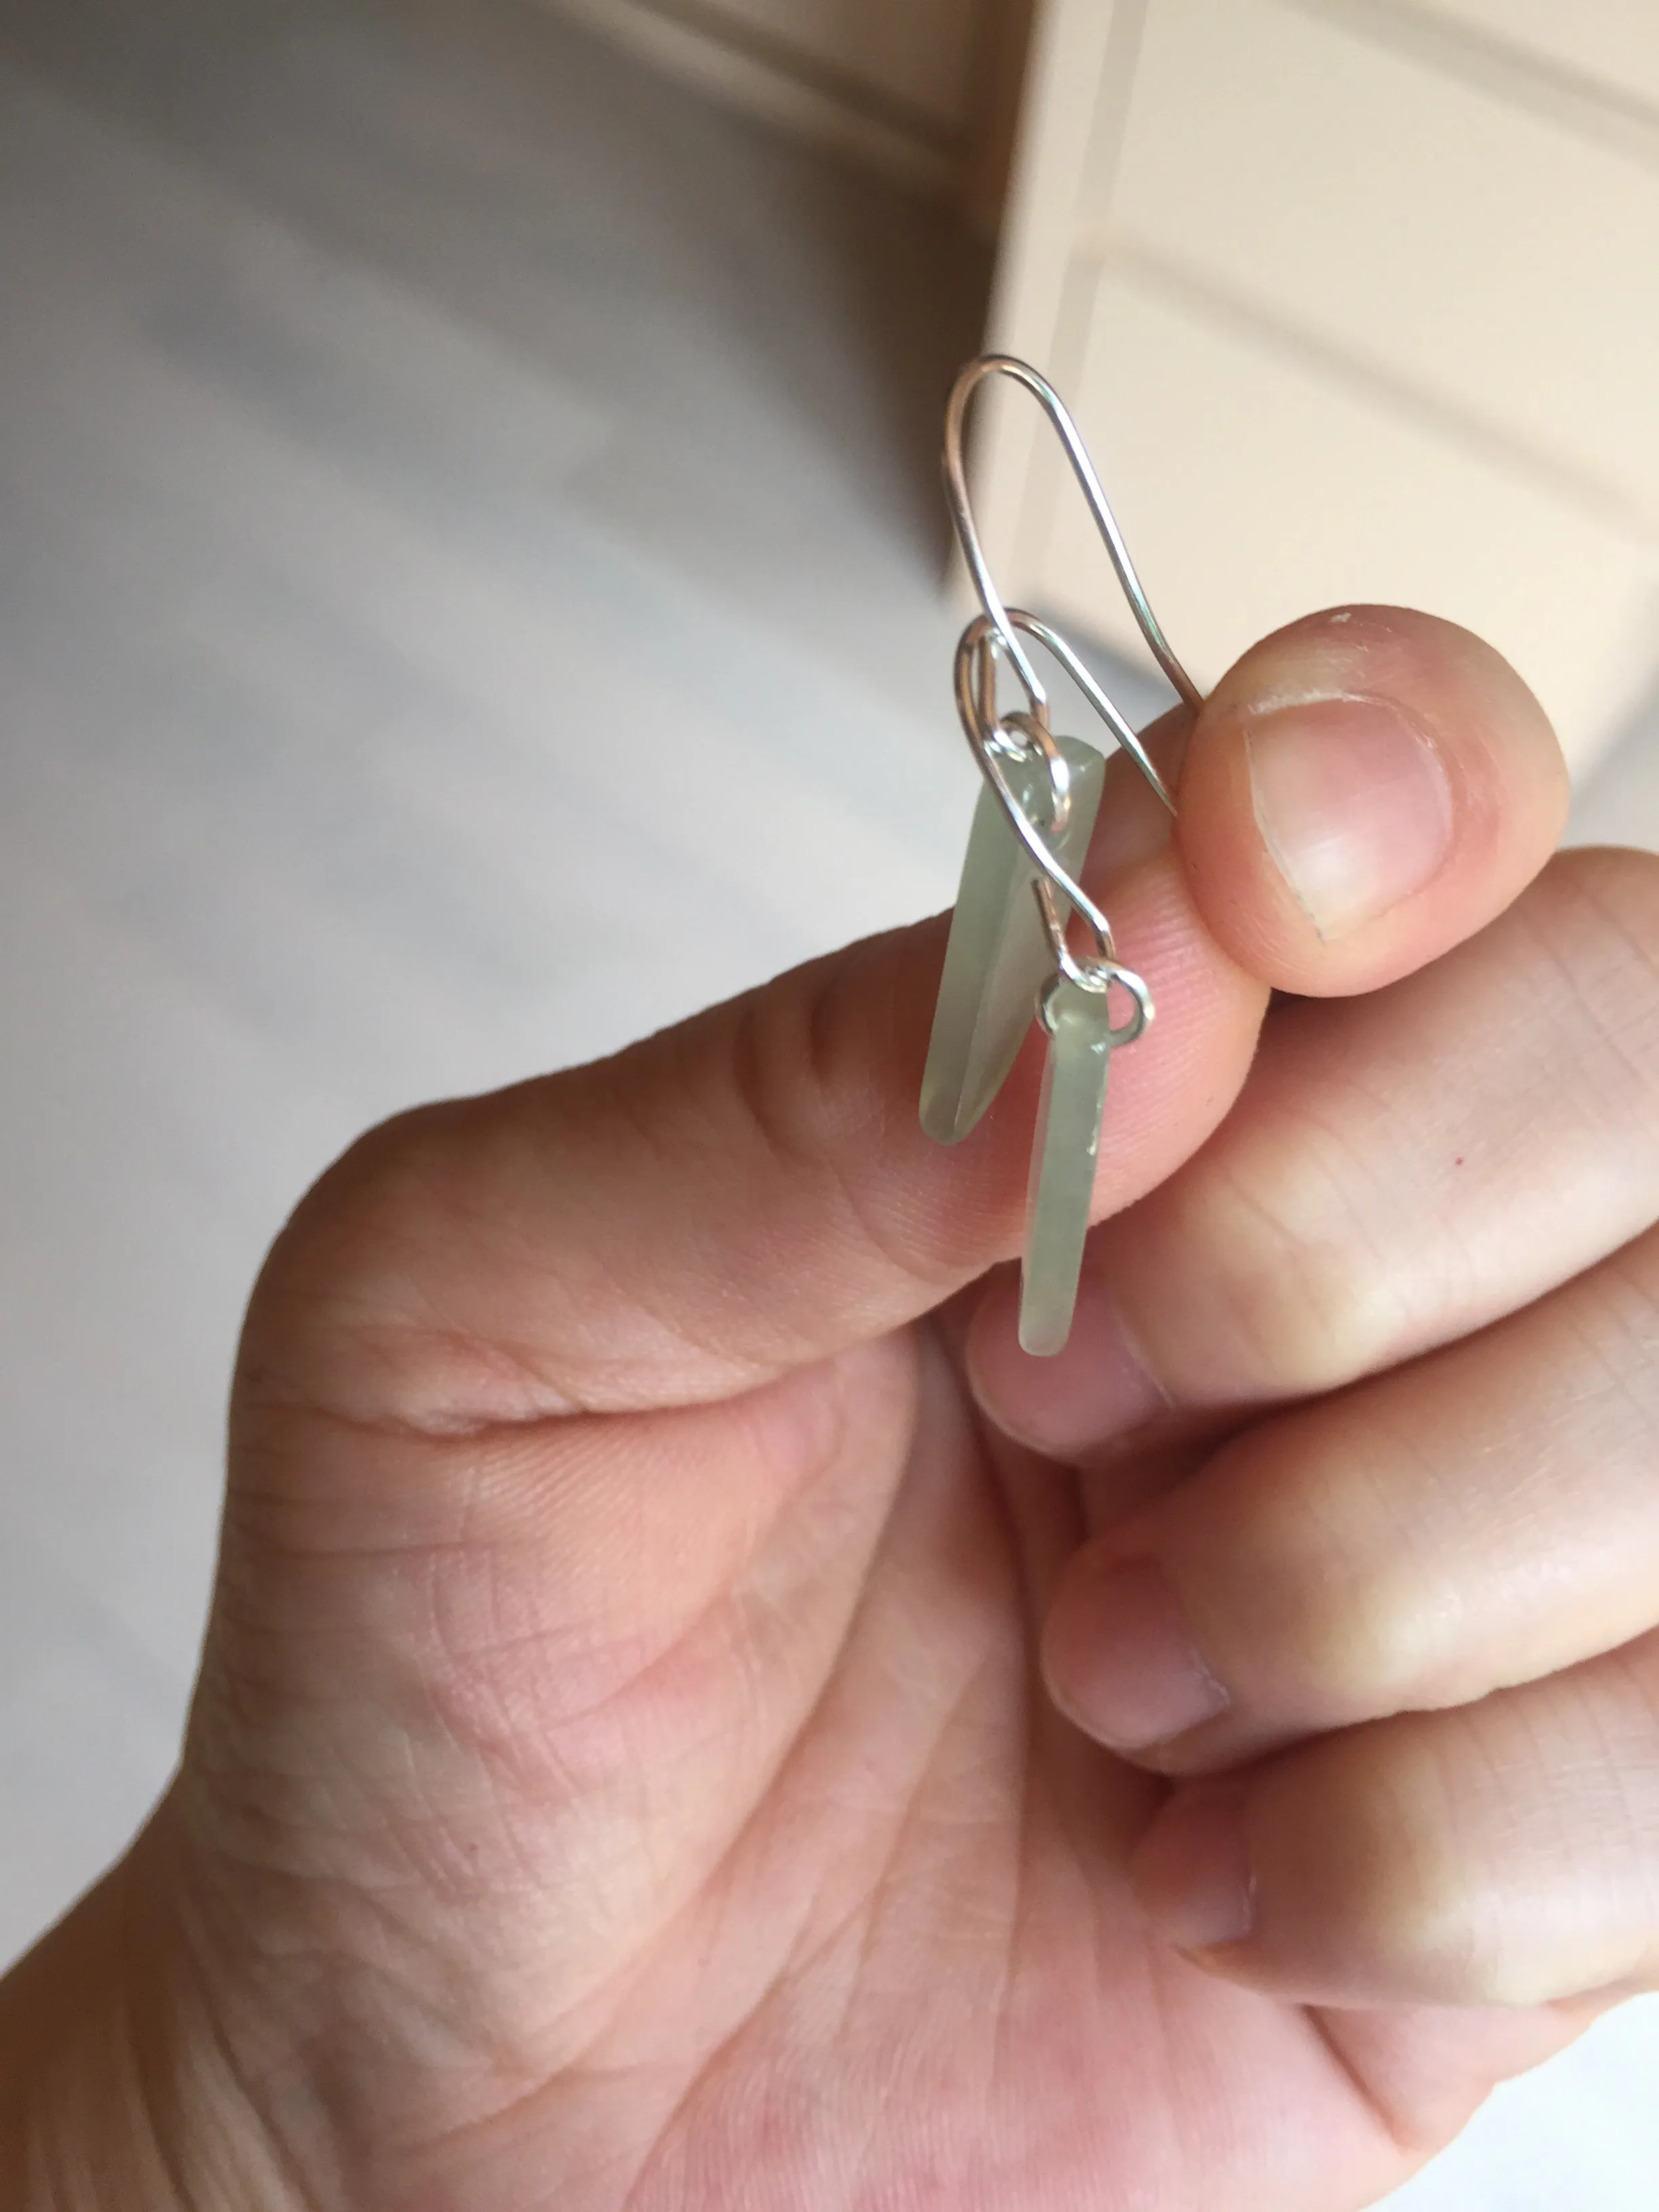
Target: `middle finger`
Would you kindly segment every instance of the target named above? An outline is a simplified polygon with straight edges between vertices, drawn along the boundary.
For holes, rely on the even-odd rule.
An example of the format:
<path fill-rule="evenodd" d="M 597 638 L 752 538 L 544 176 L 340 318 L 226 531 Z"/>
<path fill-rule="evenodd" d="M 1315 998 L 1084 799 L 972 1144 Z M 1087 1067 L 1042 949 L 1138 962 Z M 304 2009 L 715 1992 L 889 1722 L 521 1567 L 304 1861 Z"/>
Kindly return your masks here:
<path fill-rule="evenodd" d="M 1093 1234 L 1070 1344 L 1054 1358 L 1030 1358 L 1017 1346 L 1011 1281 L 994 1281 L 969 1330 L 969 1364 L 977 1397 L 998 1426 L 1046 1454 L 1079 1464 L 1201 1431 L 1245 1410 L 1328 1390 L 1455 1339 L 1526 1304 L 1638 1235 L 1659 1216 L 1659 862 L 1635 852 L 1564 853 L 1498 922 L 1415 976 L 1358 1000 L 1293 1001 L 1274 1008 L 1243 1095 L 1214 1138 L 1170 1182 Z"/>

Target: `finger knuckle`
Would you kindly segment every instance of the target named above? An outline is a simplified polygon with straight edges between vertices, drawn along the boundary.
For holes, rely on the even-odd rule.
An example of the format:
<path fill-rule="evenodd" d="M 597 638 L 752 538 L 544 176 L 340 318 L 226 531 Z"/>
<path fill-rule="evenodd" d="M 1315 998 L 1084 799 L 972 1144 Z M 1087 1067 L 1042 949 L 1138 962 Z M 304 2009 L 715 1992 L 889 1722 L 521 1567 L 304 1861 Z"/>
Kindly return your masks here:
<path fill-rule="evenodd" d="M 1419 1836 L 1414 1848 L 1382 1873 L 1355 1916 L 1367 1931 L 1373 1956 L 1392 1982 L 1431 2002 L 1479 2004 L 1525 2002 L 1532 1994 L 1523 1958 L 1491 1908 L 1480 1884 L 1449 1848 L 1436 1847 L 1436 1838 Z"/>
<path fill-rule="evenodd" d="M 1599 849 L 1563 854 L 1540 886 L 1529 918 L 1559 969 L 1562 988 L 1571 1003 L 1578 1085 L 1604 1115 L 1610 1102 L 1640 1101 L 1650 1125 L 1659 1110 L 1659 856 L 1638 851 Z"/>
<path fill-rule="evenodd" d="M 810 1189 L 825 1222 L 835 1221 L 856 1247 L 873 1255 L 883 1267 L 933 1286 L 929 1258 L 914 1249 L 914 1225 L 902 1207 L 893 1208 L 885 1181 L 870 1170 L 881 1157 L 885 1133 L 886 1103 L 848 1038 L 848 1007 L 858 996 L 848 989 L 847 964 L 838 963 L 780 979 L 737 1004 L 729 1036 L 729 1095 L 754 1139 L 750 1194 L 767 1182 L 776 1190 Z M 948 1266 L 938 1272 L 940 1288 L 949 1279 Z"/>
<path fill-rule="evenodd" d="M 1243 1626 L 1273 1653 L 1271 1692 L 1310 1723 L 1336 1724 L 1446 1702 L 1457 1692 L 1457 1610 L 1454 1599 L 1411 1547 L 1401 1547 L 1396 1473 L 1375 1437 L 1321 1435 L 1310 1423 L 1305 1437 L 1287 1441 L 1283 1434 L 1246 1442 L 1230 1583 L 1248 1609 Z"/>
<path fill-rule="evenodd" d="M 1518 1938 L 1522 1931 L 1480 1847 L 1455 1813 L 1461 1793 L 1443 1727 L 1407 1720 L 1364 1742 L 1356 1737 L 1338 1750 L 1323 1778 L 1322 1911 L 1347 1931 L 1344 1942 L 1364 1978 L 1425 2002 L 1478 2004 L 1528 2001 L 1538 1968 Z"/>
<path fill-rule="evenodd" d="M 1481 1706 L 1458 1713 L 1405 1718 L 1350 1737 L 1327 1772 L 1326 1838 L 1333 1873 L 1325 1907 L 1347 1929 L 1369 1980 L 1421 2002 L 1511 2007 L 1542 2002 L 1618 1978 L 1638 1948 L 1627 1912 L 1607 1910 L 1607 1857 L 1584 1823 L 1560 1820 L 1560 1802 L 1542 1776 L 1517 1789 L 1518 1742 L 1493 1735 Z"/>
<path fill-rule="evenodd" d="M 1319 1114 L 1311 1097 L 1291 1120 L 1276 1120 L 1270 1139 L 1243 1147 L 1221 1173 L 1195 1181 L 1179 1229 L 1189 1249 L 1216 1255 L 1219 1261 L 1210 1293 L 1222 1346 L 1231 1341 L 1233 1361 L 1249 1384 L 1294 1394 L 1329 1387 L 1380 1364 L 1409 1324 L 1400 1289 L 1377 1247 L 1368 1197 L 1371 1181 L 1348 1135 Z"/>

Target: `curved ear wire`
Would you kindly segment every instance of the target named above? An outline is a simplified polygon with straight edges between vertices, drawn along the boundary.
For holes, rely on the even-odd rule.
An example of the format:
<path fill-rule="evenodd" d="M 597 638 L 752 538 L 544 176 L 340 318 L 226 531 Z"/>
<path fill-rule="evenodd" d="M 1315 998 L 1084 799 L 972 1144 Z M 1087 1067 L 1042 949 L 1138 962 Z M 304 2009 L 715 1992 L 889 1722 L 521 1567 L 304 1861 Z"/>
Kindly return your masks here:
<path fill-rule="evenodd" d="M 980 384 L 994 375 L 1005 374 L 1034 394 L 1061 441 L 1137 623 L 1154 657 L 1182 701 L 1196 710 L 1203 698 L 1170 647 L 1148 601 L 1103 489 L 1070 412 L 1046 378 L 1029 364 L 1007 354 L 986 354 L 969 362 L 957 379 L 946 406 L 944 465 L 946 494 L 956 533 L 986 616 L 1036 708 L 1046 706 L 1046 695 L 1017 632 L 1021 626 L 1041 636 L 1028 617 L 1018 625 L 1000 594 L 988 567 L 973 515 L 965 467 L 963 435 L 968 404 Z M 1105 695 L 1089 680 L 1081 686 L 1099 712 Z M 1104 717 L 1121 737 L 1121 717 L 1114 711 Z M 1074 655 L 1063 652 L 1059 656 L 1075 677 Z"/>
<path fill-rule="evenodd" d="M 1022 608 L 1011 607 L 1006 611 L 1013 630 L 1024 632 L 1043 645 L 1059 661 L 1109 728 L 1121 748 L 1133 759 L 1146 781 L 1172 815 L 1176 803 L 1138 735 L 1063 635 Z M 988 616 L 977 619 L 992 621 Z"/>

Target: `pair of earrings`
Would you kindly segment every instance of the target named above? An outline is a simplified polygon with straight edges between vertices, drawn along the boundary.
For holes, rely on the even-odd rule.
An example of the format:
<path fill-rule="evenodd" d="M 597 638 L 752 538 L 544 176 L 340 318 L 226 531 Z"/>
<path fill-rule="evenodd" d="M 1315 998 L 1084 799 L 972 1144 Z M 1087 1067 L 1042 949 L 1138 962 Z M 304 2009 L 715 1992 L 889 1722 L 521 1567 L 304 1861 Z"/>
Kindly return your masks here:
<path fill-rule="evenodd" d="M 984 782 L 975 811 L 947 947 L 921 1092 L 921 1126 L 936 1142 L 959 1142 L 980 1121 L 1012 1069 L 1033 1018 L 1046 1032 L 1048 1045 L 1029 1184 L 1018 1339 L 1028 1353 L 1057 1353 L 1069 1335 L 1083 1258 L 1112 1053 L 1138 1037 L 1153 1018 L 1146 982 L 1117 959 L 1109 920 L 1079 881 L 1104 787 L 1105 759 L 1094 746 L 1050 732 L 1048 699 L 1023 641 L 1029 637 L 1054 656 L 1171 813 L 1174 802 L 1139 738 L 1064 636 L 1025 611 L 1006 606 L 990 574 L 970 507 L 963 448 L 968 401 L 986 378 L 1006 374 L 1036 396 L 1060 437 L 1145 638 L 1182 700 L 1195 709 L 1202 698 L 1163 637 L 1076 425 L 1052 386 L 1036 369 L 1008 355 L 986 355 L 968 364 L 952 390 L 945 416 L 945 476 L 954 527 L 981 606 L 956 649 L 955 686 L 958 714 Z M 1005 713 L 998 707 L 999 671 L 1006 661 L 1025 695 L 1024 708 Z"/>

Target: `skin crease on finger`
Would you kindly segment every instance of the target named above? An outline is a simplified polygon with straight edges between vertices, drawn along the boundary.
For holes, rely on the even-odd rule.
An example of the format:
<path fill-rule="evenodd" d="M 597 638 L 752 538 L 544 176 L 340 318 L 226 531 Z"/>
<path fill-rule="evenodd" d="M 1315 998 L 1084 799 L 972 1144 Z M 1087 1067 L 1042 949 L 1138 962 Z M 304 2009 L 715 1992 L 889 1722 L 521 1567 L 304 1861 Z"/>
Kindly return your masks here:
<path fill-rule="evenodd" d="M 20 2202 L 27 2212 L 129 2211 L 599 2212 L 1350 2212 L 1394 2187 L 1462 2124 L 1495 2080 L 1559 2048 L 1595 2007 L 1529 2002 L 1561 1984 L 1524 1957 L 1525 1912 L 1464 1928 L 1459 1836 L 1497 1894 L 1507 1832 L 1599 1862 L 1624 1763 L 1641 1771 L 1643 1683 L 1600 1662 L 1463 1711 L 1392 1720 L 1397 1819 L 1349 1766 L 1356 1729 L 1278 1753 L 1249 1831 L 1186 1838 L 1260 1914 L 1262 1954 L 1220 1956 L 1218 1929 L 1159 1928 L 1157 1858 L 1182 1797 L 1082 1735 L 1041 1694 L 1036 1633 L 1056 1577 L 1088 1534 L 1069 1469 L 987 1429 L 926 1316 L 1018 1244 L 1034 1068 L 962 1147 L 928 1146 L 915 1105 L 943 933 L 937 923 L 859 947 L 593 1068 L 404 1118 L 324 1178 L 275 1252 L 247 1322 L 216 1604 L 184 1767 L 139 1852 L 35 1957 L 0 2002 L 0 2199 L 16 2173 L 123 2174 L 107 2051 L 141 2022 L 156 2184 Z M 1116 1069 L 1097 1204 L 1131 1208 L 1212 1141 L 1245 1079 L 1268 986 L 1366 991 L 1479 932 L 1542 865 L 1560 790 L 1516 679 L 1447 625 L 1365 609 L 1270 640 L 1191 733 L 1177 840 L 1156 823 L 1097 852 L 1125 953 L 1153 974 L 1159 1025 Z M 1297 786 L 1293 747 L 1327 731 L 1325 703 L 1396 826 L 1424 799 L 1395 915 L 1355 921 L 1327 839 L 1296 857 L 1324 770 Z M 1639 1971 L 1640 1889 L 1621 1861 L 1620 1921 L 1595 1929 L 1597 1972 Z M 1503 2003 L 1445 2012 L 1462 1942 Z M 1322 1835 L 1346 1838 L 1298 1923 L 1291 1898 Z M 1261 1975 L 1342 1996 L 1316 2011 L 1248 1985 Z M 1512 1784 L 1464 1818 L 1458 1787 L 1498 1765 Z M 19 2160 L 14 2083 L 37 2100 Z M 1568 1929 L 1559 1889 L 1522 1898 Z M 1600 1716 L 1621 1766 L 1588 1758 Z"/>

